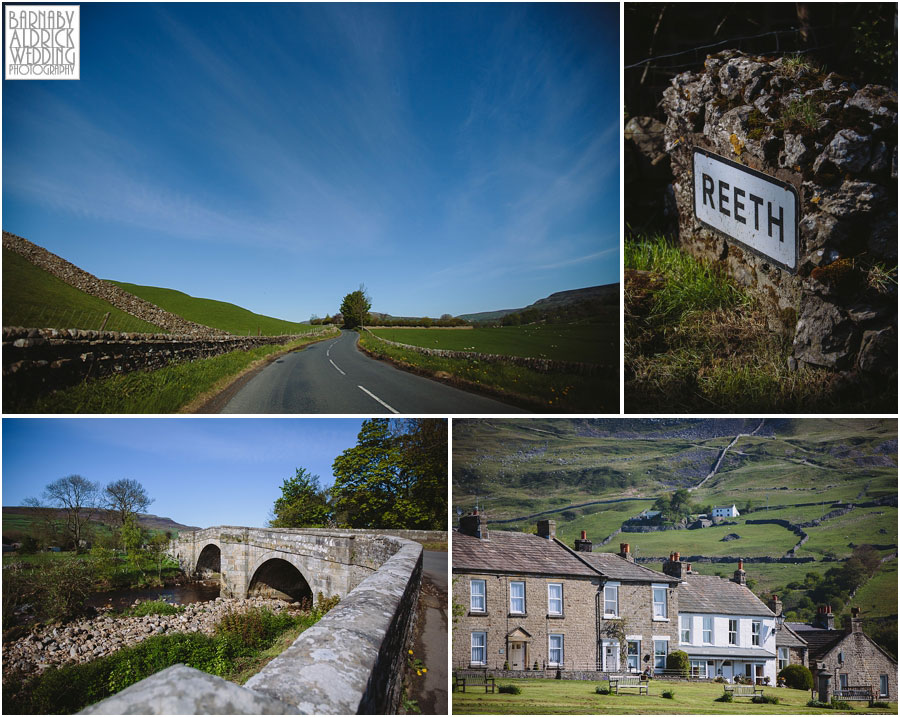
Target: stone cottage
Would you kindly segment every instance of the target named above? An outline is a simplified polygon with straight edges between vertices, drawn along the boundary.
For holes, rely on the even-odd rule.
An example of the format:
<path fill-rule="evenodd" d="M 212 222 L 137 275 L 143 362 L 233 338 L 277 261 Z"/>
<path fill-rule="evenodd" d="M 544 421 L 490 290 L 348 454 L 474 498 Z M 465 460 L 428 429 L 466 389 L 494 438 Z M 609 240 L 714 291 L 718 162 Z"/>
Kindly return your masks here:
<path fill-rule="evenodd" d="M 820 606 L 813 624 L 786 622 L 787 626 L 807 643 L 809 652 L 809 665 L 820 700 L 827 701 L 832 697 L 841 698 L 861 690 L 868 690 L 873 698 L 886 701 L 897 701 L 897 661 L 881 648 L 864 633 L 858 608 L 853 608 L 843 630 L 835 629 L 834 615 L 830 606 Z"/>
<path fill-rule="evenodd" d="M 536 535 L 505 531 L 488 531 L 483 512 L 461 517 L 459 529 L 452 534 L 453 600 L 464 610 L 454 626 L 452 653 L 454 668 L 482 668 L 513 671 L 543 676 L 543 670 L 622 672 L 626 669 L 642 670 L 651 663 L 664 666 L 670 645 L 676 640 L 677 580 L 633 563 L 624 544 L 623 555 L 592 553 L 592 543 L 583 536 L 573 550 L 555 538 L 555 520 L 539 520 Z"/>

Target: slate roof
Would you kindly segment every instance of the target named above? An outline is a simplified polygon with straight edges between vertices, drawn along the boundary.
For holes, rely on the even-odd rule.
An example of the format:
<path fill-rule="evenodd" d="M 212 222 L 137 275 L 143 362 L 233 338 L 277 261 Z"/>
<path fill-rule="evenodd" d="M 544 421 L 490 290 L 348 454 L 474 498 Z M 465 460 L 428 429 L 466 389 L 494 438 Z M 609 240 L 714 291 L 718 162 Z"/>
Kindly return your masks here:
<path fill-rule="evenodd" d="M 689 573 L 678 590 L 679 596 L 678 601 L 680 613 L 709 613 L 774 617 L 774 613 L 747 587 L 719 577 Z"/>
<path fill-rule="evenodd" d="M 598 573 L 576 558 L 565 548 L 554 541 L 529 534 L 508 531 L 492 530 L 488 532 L 489 540 L 482 540 L 454 530 L 452 534 L 452 566 L 454 572 L 465 571 L 481 572 L 598 577 Z"/>
<path fill-rule="evenodd" d="M 785 622 L 776 632 L 776 647 L 791 647 L 800 648 L 807 647 L 807 643 Z"/>
<path fill-rule="evenodd" d="M 610 579 L 634 582 L 679 583 L 679 579 L 651 569 L 625 559 L 616 554 L 607 552 L 578 552 L 578 556 L 586 561 L 606 577 Z"/>
<path fill-rule="evenodd" d="M 842 630 L 829 630 L 812 626 L 804 623 L 785 622 L 796 634 L 808 643 L 809 647 L 809 655 L 810 659 L 815 659 L 825 654 L 838 642 L 847 634 Z"/>

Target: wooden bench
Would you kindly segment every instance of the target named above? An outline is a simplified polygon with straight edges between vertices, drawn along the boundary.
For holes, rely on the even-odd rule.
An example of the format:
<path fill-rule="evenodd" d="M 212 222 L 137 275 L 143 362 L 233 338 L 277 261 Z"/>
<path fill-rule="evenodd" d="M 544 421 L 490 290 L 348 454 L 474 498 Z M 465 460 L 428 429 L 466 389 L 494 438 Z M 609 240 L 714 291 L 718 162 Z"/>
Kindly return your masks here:
<path fill-rule="evenodd" d="M 871 702 L 876 700 L 874 688 L 863 685 L 849 686 L 836 690 L 833 694 L 834 699 L 845 701 L 864 701 Z"/>
<path fill-rule="evenodd" d="M 611 691 L 618 695 L 620 689 L 637 689 L 639 694 L 649 694 L 648 683 L 642 680 L 637 676 L 630 677 L 611 678 L 609 681 Z"/>
<path fill-rule="evenodd" d="M 763 693 L 763 687 L 754 685 L 744 684 L 735 684 L 733 685 L 725 685 L 724 688 L 725 693 L 730 693 L 733 698 L 738 697 L 747 697 L 752 698 Z"/>
<path fill-rule="evenodd" d="M 495 681 L 493 676 L 488 675 L 486 671 L 469 672 L 458 673 L 456 677 L 455 688 L 464 693 L 467 686 L 472 687 L 484 687 L 486 692 L 495 693 Z"/>

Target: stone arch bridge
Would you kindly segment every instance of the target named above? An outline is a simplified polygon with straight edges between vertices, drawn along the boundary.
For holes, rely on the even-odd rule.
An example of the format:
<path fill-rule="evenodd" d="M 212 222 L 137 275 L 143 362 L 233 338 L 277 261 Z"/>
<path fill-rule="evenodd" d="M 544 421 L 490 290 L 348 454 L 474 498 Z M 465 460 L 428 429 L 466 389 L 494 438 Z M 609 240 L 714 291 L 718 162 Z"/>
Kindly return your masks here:
<path fill-rule="evenodd" d="M 368 576 L 376 571 L 395 550 L 388 537 L 360 531 L 346 531 L 322 529 L 291 529 L 220 526 L 183 533 L 169 544 L 169 552 L 178 562 L 184 572 L 191 577 L 201 577 L 216 573 L 220 575 L 222 596 L 242 598 L 254 595 L 300 600 L 307 598 L 314 599 L 320 593 L 327 597 L 334 595 L 345 597 Z"/>

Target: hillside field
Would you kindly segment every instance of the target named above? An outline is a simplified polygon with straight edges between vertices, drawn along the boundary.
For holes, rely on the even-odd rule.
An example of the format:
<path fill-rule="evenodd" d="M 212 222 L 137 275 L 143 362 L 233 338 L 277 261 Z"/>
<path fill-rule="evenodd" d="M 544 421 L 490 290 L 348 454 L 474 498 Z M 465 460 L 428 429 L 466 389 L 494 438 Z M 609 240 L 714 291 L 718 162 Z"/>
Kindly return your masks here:
<path fill-rule="evenodd" d="M 611 340 L 618 339 L 616 326 L 614 338 L 612 328 L 596 324 L 534 324 L 532 325 L 489 328 L 460 329 L 372 328 L 372 333 L 383 339 L 421 347 L 539 358 L 588 363 L 602 363 L 610 361 Z"/>
<path fill-rule="evenodd" d="M 299 334 L 315 330 L 321 327 L 293 322 L 257 314 L 231 303 L 209 299 L 192 297 L 185 293 L 171 289 L 140 285 L 117 281 L 109 282 L 170 312 L 197 323 L 226 331 L 235 335 L 280 335 Z"/>
<path fill-rule="evenodd" d="M 123 331 L 147 333 L 165 333 L 163 329 L 139 319 L 113 306 L 104 300 L 82 292 L 35 265 L 19 254 L 4 248 L 3 252 L 2 293 L 3 297 L 2 320 L 3 326 L 21 326 L 29 328 L 45 328 L 99 330 L 104 316 L 108 311 L 110 315 L 105 328 L 111 331 Z"/>

